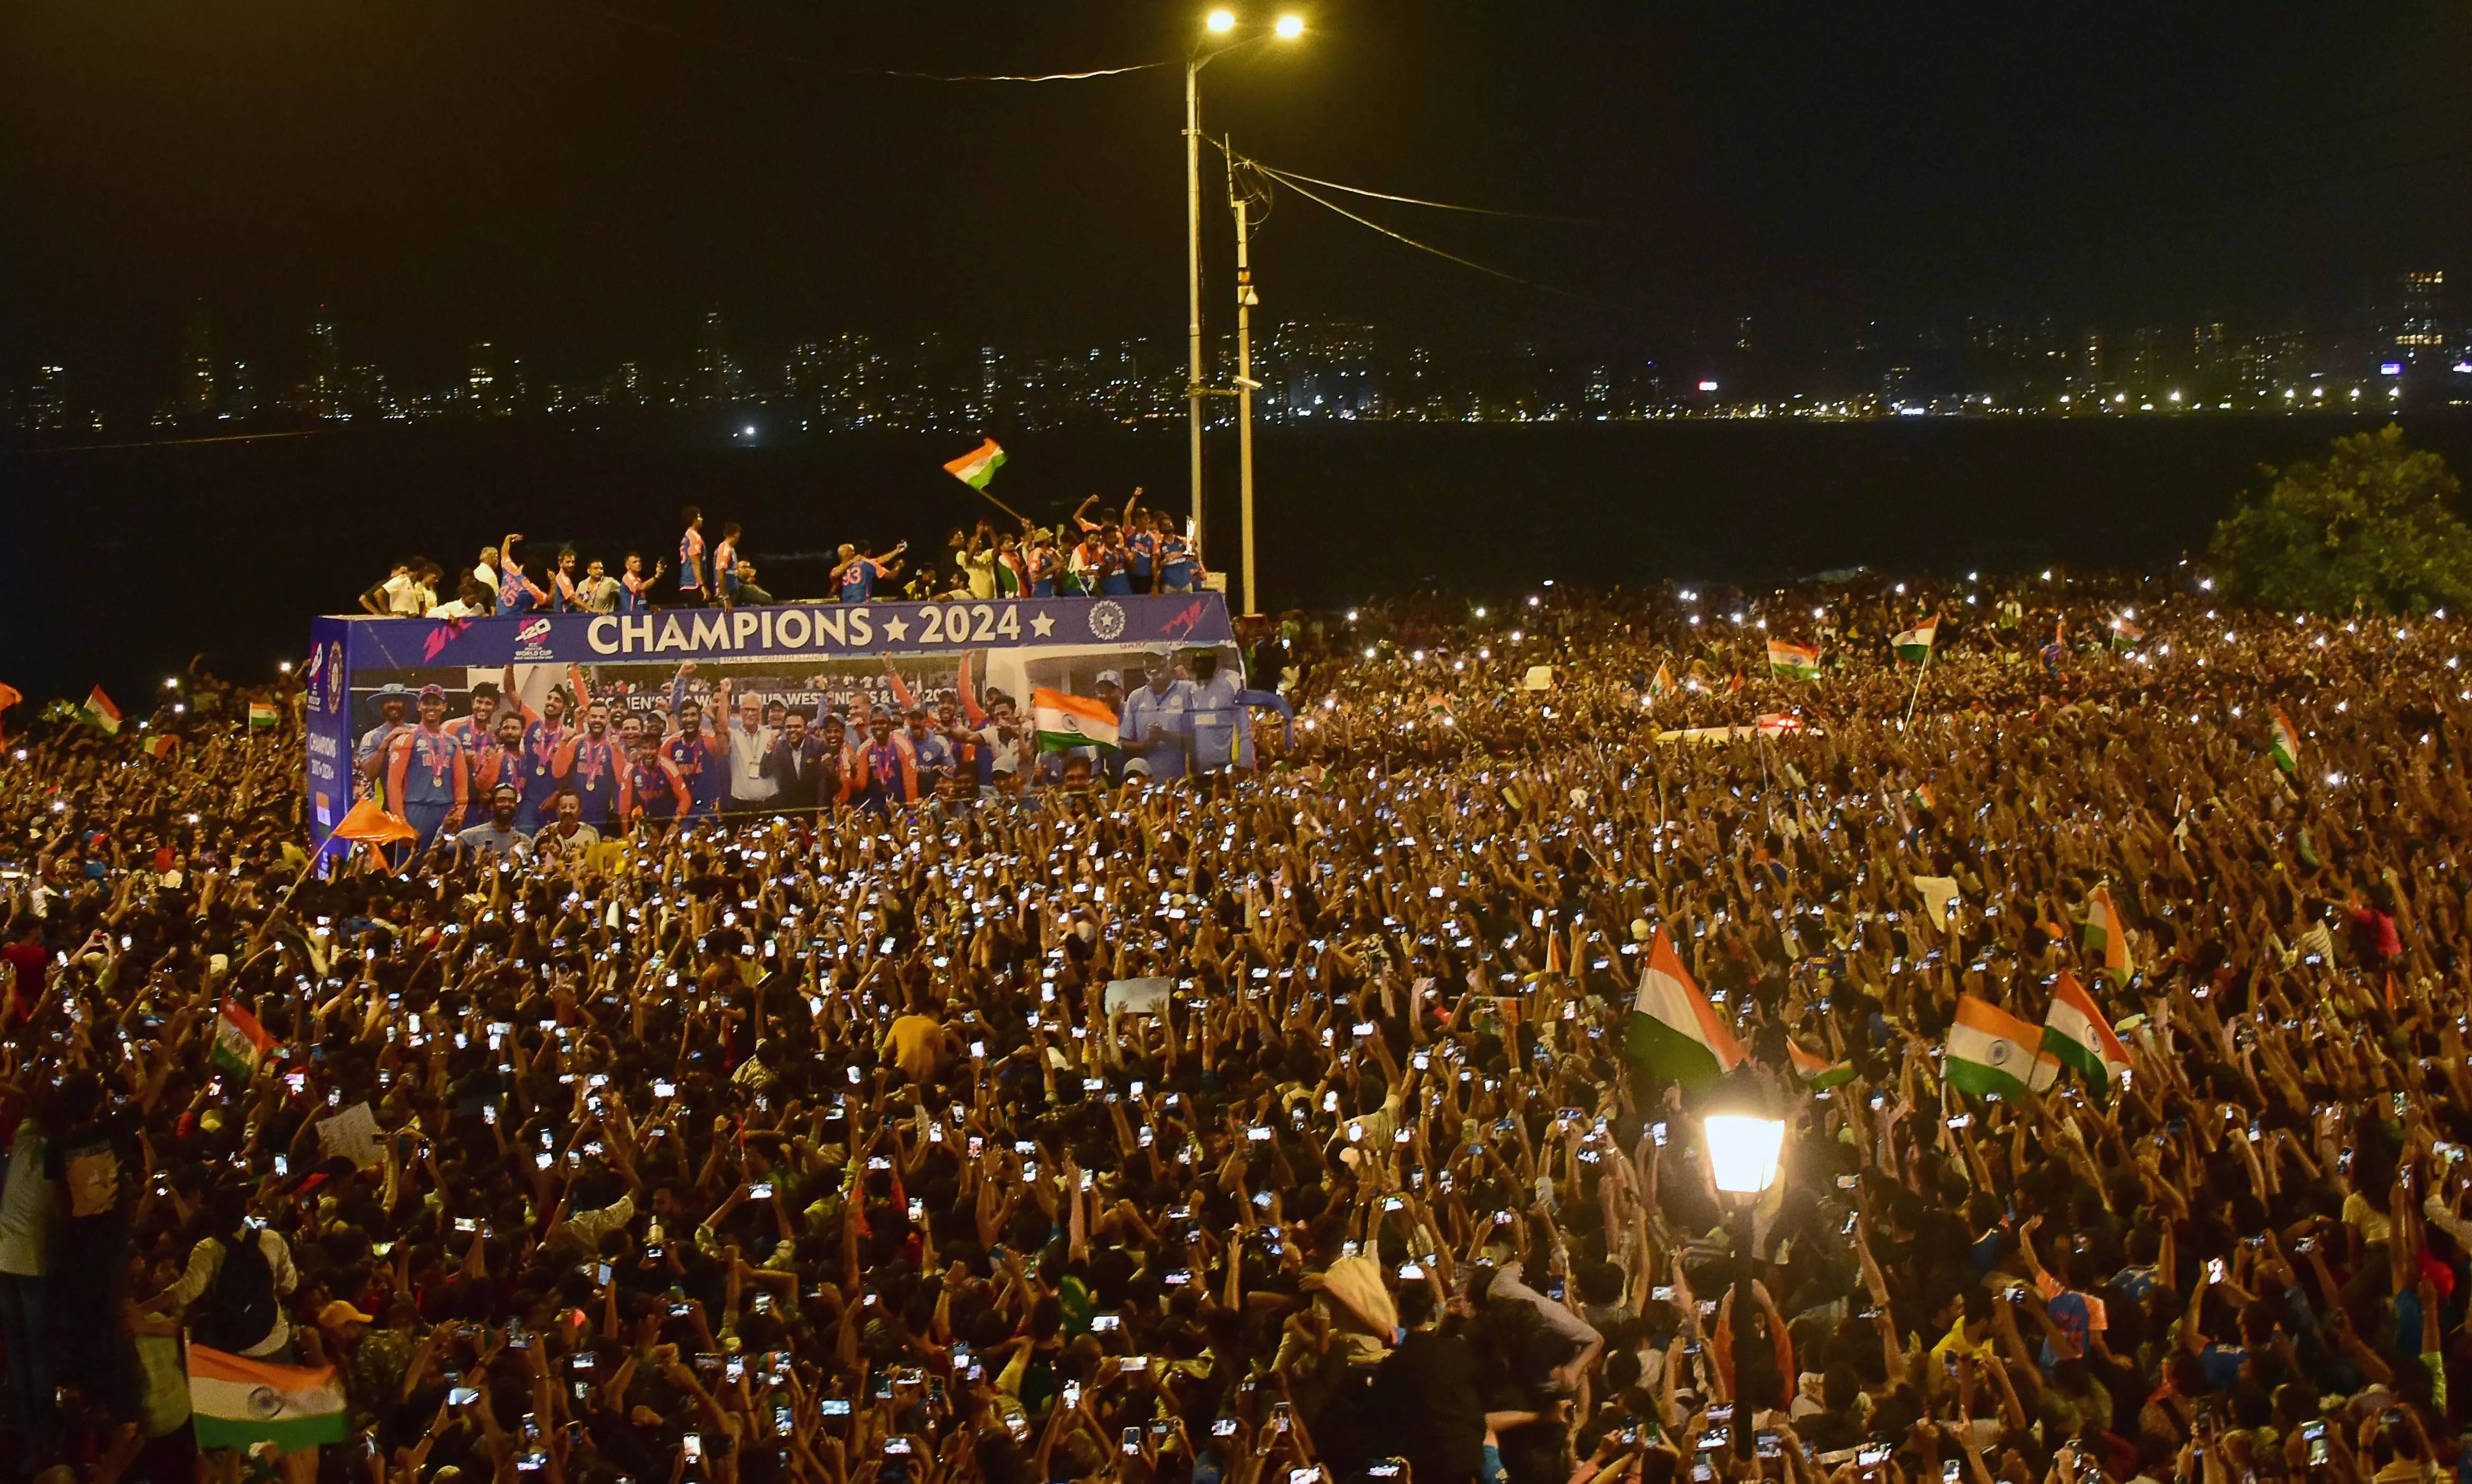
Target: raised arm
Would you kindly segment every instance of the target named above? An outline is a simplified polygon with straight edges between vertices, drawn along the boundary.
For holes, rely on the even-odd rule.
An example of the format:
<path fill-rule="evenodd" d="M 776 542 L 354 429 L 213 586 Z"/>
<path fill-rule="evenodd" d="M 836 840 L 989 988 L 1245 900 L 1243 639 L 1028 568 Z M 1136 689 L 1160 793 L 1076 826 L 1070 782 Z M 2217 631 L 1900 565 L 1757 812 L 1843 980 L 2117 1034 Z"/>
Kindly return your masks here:
<path fill-rule="evenodd" d="M 988 716 L 976 700 L 975 689 L 971 676 L 971 661 L 979 651 L 964 649 L 961 654 L 958 665 L 958 692 L 964 718 L 973 728 L 984 725 Z"/>

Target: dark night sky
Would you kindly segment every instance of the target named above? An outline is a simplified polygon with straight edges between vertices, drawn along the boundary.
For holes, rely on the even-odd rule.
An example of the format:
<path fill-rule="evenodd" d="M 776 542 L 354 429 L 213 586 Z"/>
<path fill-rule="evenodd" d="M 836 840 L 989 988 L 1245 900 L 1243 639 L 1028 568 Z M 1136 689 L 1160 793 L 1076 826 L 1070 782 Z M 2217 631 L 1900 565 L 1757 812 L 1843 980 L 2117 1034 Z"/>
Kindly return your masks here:
<path fill-rule="evenodd" d="M 1177 69 L 1070 84 L 950 85 L 847 75 L 842 67 L 1034 72 L 1178 56 L 1200 6 L 812 0 L 371 0 L 220 4 L 18 0 L 0 12 L 0 362 L 10 381 L 42 359 L 144 394 L 168 384 L 181 301 L 202 296 L 230 346 L 281 356 L 322 299 L 342 325 L 346 358 L 443 374 L 479 337 L 553 372 L 681 355 L 706 308 L 724 311 L 746 358 L 829 329 L 944 329 L 965 340 L 1052 347 L 1182 330 L 1182 191 Z M 1585 291 L 1576 302 L 1486 281 L 1283 198 L 1255 248 L 1269 313 L 1367 316 L 1408 336 L 1535 334 L 1642 345 L 1746 312 L 1773 326 L 2053 315 L 2063 324 L 2230 320 L 2249 328 L 2354 308 L 2410 265 L 2472 271 L 2472 12 L 2443 4 L 1626 4 L 1318 0 L 1305 42 L 1229 57 L 1205 72 L 1205 126 L 1275 165 L 1383 189 L 1595 219 L 1595 226 L 1493 222 L 1385 206 L 1368 214 L 1508 269 Z M 1206 177 L 1206 243 L 1224 264 L 1227 217 Z M 1224 271 L 1204 302 L 1225 322 Z"/>

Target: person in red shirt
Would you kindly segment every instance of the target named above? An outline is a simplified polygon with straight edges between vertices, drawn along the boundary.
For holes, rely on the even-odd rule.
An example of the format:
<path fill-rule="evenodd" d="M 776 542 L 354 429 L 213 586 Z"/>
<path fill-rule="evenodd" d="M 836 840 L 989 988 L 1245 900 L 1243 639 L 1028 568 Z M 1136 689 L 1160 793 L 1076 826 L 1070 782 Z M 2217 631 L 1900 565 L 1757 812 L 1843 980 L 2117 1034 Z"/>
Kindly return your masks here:
<path fill-rule="evenodd" d="M 30 1018 L 46 991 L 50 957 L 42 941 L 42 920 L 30 913 L 21 913 L 10 924 L 6 935 L 9 941 L 0 948 L 0 966 L 9 969 L 9 997 L 0 1002 L 0 1022 L 14 1024 Z"/>

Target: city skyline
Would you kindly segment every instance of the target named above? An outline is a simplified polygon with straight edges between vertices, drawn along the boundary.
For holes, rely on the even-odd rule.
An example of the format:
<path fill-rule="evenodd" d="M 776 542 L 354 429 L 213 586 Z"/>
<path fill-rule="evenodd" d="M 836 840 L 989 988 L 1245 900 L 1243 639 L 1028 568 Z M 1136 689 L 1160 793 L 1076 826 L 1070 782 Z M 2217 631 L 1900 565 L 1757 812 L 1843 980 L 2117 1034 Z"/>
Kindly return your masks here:
<path fill-rule="evenodd" d="M 238 14 L 31 4 L 0 17 L 12 129 L 0 132 L 1 377 L 21 387 L 39 365 L 65 365 L 84 403 L 152 415 L 190 302 L 209 303 L 223 351 L 272 400 L 296 377 L 294 340 L 320 302 L 342 331 L 341 365 L 381 367 L 405 398 L 434 396 L 486 340 L 538 384 L 594 381 L 622 362 L 665 368 L 692 351 L 704 312 L 742 327 L 746 368 L 844 330 L 894 343 L 929 333 L 1034 359 L 1183 330 L 1185 200 L 1178 84 L 1203 9 L 1108 1 L 1058 13 L 939 0 L 906 8 L 823 12 L 769 1 L 677 15 L 627 0 L 585 15 L 456 6 L 345 12 L 278 0 Z M 1303 36 L 1215 61 L 1200 93 L 1202 132 L 1286 172 L 1250 225 L 1263 319 L 1358 321 L 1442 356 L 1526 342 L 1621 361 L 1721 351 L 1740 315 L 1777 365 L 1844 357 L 1858 323 L 1961 339 L 1964 317 L 2115 339 L 2222 322 L 2244 338 L 2346 322 L 2403 268 L 2454 261 L 2472 227 L 2472 161 L 2448 120 L 2472 84 L 2472 15 L 2426 3 L 2358 10 L 2110 6 L 1826 11 L 1757 3 L 1713 11 L 1581 3 L 1544 12 L 1367 0 L 1302 12 Z M 1200 242 L 1203 318 L 1214 334 L 1231 322 L 1232 229 L 1216 151 L 1203 152 Z M 1348 208 L 1457 262 L 1323 209 L 1334 181 L 1382 194 Z M 1853 394 L 1835 365 L 1808 396 Z M 1105 75 L 1049 82 L 993 81 L 1093 68 Z"/>
<path fill-rule="evenodd" d="M 1356 318 L 1266 319 L 1256 330 L 1257 413 L 1265 422 L 1619 420 L 1676 415 L 1871 416 L 2106 412 L 2276 412 L 2333 406 L 2422 405 L 2472 401 L 2472 324 L 2454 316 L 2443 269 L 2398 272 L 2383 296 L 2335 320 L 2265 330 L 2205 320 L 2193 325 L 2064 328 L 2057 317 L 1958 316 L 1951 324 L 1853 326 L 1780 337 L 1747 314 L 1667 346 L 1622 350 L 1528 338 L 1443 346 Z M 1147 335 L 1069 350 L 970 343 L 939 331 L 910 337 L 844 331 L 796 340 L 785 347 L 751 345 L 716 311 L 701 316 L 684 356 L 632 358 L 584 374 L 554 372 L 492 340 L 467 344 L 460 372 L 440 377 L 356 359 L 346 330 L 321 308 L 282 357 L 228 353 L 211 309 L 197 300 L 184 308 L 167 390 L 147 407 L 105 412 L 79 398 L 74 370 L 50 362 L 8 390 L 7 421 L 28 433 L 191 432 L 222 425 L 455 417 L 584 416 L 664 410 L 746 411 L 760 434 L 896 430 L 967 432 L 1172 422 L 1183 406 L 1182 342 Z M 1233 362 L 1232 336 L 1212 336 L 1213 379 L 1224 384 Z"/>

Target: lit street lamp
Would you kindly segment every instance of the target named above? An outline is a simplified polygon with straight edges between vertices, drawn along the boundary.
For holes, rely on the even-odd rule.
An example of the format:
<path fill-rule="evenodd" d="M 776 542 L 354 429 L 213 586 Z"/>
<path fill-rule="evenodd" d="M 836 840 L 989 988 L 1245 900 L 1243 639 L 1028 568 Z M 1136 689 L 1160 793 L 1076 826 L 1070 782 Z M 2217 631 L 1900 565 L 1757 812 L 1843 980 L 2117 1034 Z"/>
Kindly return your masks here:
<path fill-rule="evenodd" d="M 1753 1114 L 1719 1113 L 1704 1118 L 1703 1131 L 1714 1184 L 1727 1198 L 1730 1241 L 1735 1259 L 1731 1318 L 1734 1394 L 1744 1396 L 1754 1348 L 1751 1342 L 1752 1283 L 1755 1275 L 1754 1213 L 1759 1197 L 1777 1180 L 1785 1123 L 1781 1120 Z M 1737 1459 L 1750 1458 L 1754 1412 L 1739 1405 L 1732 1428 Z"/>
<path fill-rule="evenodd" d="M 1271 36 L 1293 41 L 1303 35 L 1304 25 L 1299 15 L 1281 15 L 1270 29 L 1214 44 L 1200 41 L 1189 55 L 1185 77 L 1185 126 L 1188 210 L 1188 303 L 1191 537 L 1196 550 L 1204 549 L 1203 454 L 1204 398 L 1211 394 L 1204 378 L 1200 279 L 1200 194 L 1199 165 L 1200 137 L 1198 80 L 1200 70 L 1224 52 Z M 1224 8 L 1211 10 L 1201 22 L 1205 37 L 1234 37 L 1241 24 L 1234 12 Z"/>

